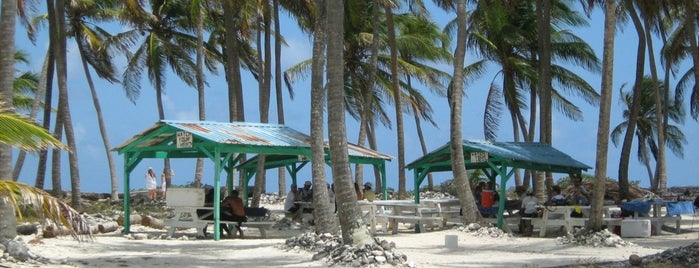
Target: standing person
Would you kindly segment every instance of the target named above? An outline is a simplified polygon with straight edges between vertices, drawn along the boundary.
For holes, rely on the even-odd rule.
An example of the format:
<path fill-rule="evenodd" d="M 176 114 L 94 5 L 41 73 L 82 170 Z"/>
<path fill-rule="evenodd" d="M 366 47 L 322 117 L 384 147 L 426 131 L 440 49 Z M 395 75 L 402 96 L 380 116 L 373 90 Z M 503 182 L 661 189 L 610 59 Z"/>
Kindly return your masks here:
<path fill-rule="evenodd" d="M 169 174 L 166 169 L 164 169 L 161 175 L 161 185 L 162 199 L 164 200 L 166 199 L 167 191 L 166 193 L 167 187 L 167 183 L 169 177 L 170 179 L 173 177 L 174 177 L 174 172 L 171 168 L 169 172 Z"/>
<path fill-rule="evenodd" d="M 145 178 L 146 188 L 148 192 L 148 197 L 151 202 L 154 202 L 157 196 L 156 193 L 156 184 L 157 176 L 152 167 L 149 167 L 145 175 Z"/>

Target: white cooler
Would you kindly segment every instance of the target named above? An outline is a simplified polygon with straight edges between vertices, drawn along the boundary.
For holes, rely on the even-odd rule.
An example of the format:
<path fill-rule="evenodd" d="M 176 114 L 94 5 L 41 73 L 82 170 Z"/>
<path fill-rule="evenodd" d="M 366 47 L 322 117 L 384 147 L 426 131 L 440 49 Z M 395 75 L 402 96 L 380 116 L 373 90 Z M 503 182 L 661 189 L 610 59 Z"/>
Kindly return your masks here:
<path fill-rule="evenodd" d="M 646 238 L 651 236 L 651 225 L 650 220 L 646 219 L 626 219 L 621 221 L 621 237 L 641 237 Z"/>

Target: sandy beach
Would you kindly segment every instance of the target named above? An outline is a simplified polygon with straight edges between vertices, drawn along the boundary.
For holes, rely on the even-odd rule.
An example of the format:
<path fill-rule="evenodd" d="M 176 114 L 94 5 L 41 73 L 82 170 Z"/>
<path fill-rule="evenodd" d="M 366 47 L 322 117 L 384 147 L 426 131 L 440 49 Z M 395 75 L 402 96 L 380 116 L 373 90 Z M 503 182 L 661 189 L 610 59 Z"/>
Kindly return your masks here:
<path fill-rule="evenodd" d="M 321 260 L 312 260 L 313 253 L 302 250 L 289 250 L 281 248 L 287 238 L 304 232 L 308 229 L 272 230 L 268 239 L 261 239 L 254 229 L 246 230 L 246 237 L 242 239 L 237 238 L 215 241 L 211 238 L 196 239 L 194 229 L 178 231 L 173 238 L 165 238 L 165 230 L 158 230 L 136 225 L 132 227 L 132 235 L 124 235 L 119 232 L 95 235 L 93 242 L 78 242 L 68 237 L 41 239 L 39 243 L 28 243 L 32 252 L 49 260 L 46 264 L 19 264 L 15 267 L 210 267 L 228 266 L 243 267 L 328 267 L 327 263 Z M 415 267 L 545 267 L 625 260 L 632 254 L 643 256 L 658 253 L 670 248 L 689 245 L 699 240 L 699 218 L 683 216 L 682 234 L 675 234 L 667 231 L 649 238 L 624 238 L 635 245 L 624 247 L 593 247 L 557 243 L 556 233 L 544 238 L 534 237 L 487 237 L 452 229 L 415 233 L 406 228 L 397 234 L 376 234 L 383 239 L 395 242 L 397 251 L 408 255 L 408 265 Z M 458 235 L 458 248 L 450 249 L 445 246 L 446 235 Z M 22 236 L 25 241 L 33 240 L 35 236 Z M 139 241 L 134 237 L 147 237 Z M 388 263 L 379 267 L 392 267 Z"/>

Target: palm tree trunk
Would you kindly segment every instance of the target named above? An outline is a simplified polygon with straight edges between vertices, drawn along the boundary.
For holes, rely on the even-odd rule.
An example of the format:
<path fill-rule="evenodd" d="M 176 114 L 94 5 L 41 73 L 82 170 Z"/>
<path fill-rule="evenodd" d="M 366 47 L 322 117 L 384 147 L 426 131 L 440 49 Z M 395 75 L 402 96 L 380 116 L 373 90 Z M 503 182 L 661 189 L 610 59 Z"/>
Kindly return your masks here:
<path fill-rule="evenodd" d="M 57 36 L 56 51 L 56 67 L 59 92 L 59 103 L 64 103 L 58 112 L 63 119 L 63 128 L 65 132 L 68 145 L 72 151 L 68 154 L 69 160 L 70 175 L 71 181 L 71 207 L 80 209 L 80 181 L 77 149 L 70 111 L 68 96 L 67 81 L 67 66 L 66 35 L 64 15 L 65 13 L 65 5 L 63 0 L 57 0 L 55 9 L 56 11 Z"/>
<path fill-rule="evenodd" d="M 41 105 L 42 96 L 44 96 L 46 91 L 47 85 L 46 79 L 49 66 L 49 54 L 47 54 L 44 60 L 42 67 L 42 71 L 40 75 L 39 81 L 33 102 L 29 117 L 29 121 L 36 122 L 36 118 Z M 26 152 L 21 150 L 18 154 L 13 170 L 12 178 L 14 182 L 18 181 L 26 156 Z M 42 152 L 46 150 L 42 150 Z"/>
<path fill-rule="evenodd" d="M 324 74 L 325 57 L 324 53 L 325 49 L 326 33 L 325 25 L 326 16 L 324 0 L 316 0 L 314 4 L 318 12 L 318 15 L 314 26 L 313 47 L 313 53 L 311 85 L 311 97 L 312 103 L 319 104 L 325 103 L 326 99 L 326 95 L 323 78 Z M 321 181 L 327 181 L 325 169 L 325 161 L 323 119 L 324 115 L 324 105 L 311 105 L 311 118 L 310 122 L 311 140 L 311 153 L 312 175 L 314 184 L 321 183 Z M 336 234 L 338 231 L 338 224 L 336 218 L 333 214 L 335 210 L 334 207 L 326 206 L 319 204 L 316 222 L 316 231 L 319 233 L 329 233 Z"/>
<path fill-rule="evenodd" d="M 350 245 L 373 244 L 370 233 L 361 219 L 361 211 L 358 206 L 356 196 L 351 178 L 346 135 L 344 93 L 343 81 L 344 75 L 343 44 L 343 33 L 344 5 L 343 1 L 326 1 L 327 19 L 326 23 L 327 39 L 327 97 L 328 107 L 334 107 L 328 110 L 329 146 L 330 156 L 332 160 L 332 176 L 335 182 L 337 208 L 342 232 L 343 244 Z"/>
<path fill-rule="evenodd" d="M 591 206 L 591 211 L 590 220 L 587 227 L 594 231 L 600 231 L 602 226 L 603 201 L 605 190 L 605 182 L 607 175 L 607 159 L 609 140 L 610 119 L 613 84 L 614 43 L 616 20 L 616 1 L 605 1 L 605 11 L 604 35 L 602 76 L 600 106 L 596 151 L 595 176 L 596 182 L 594 186 L 593 196 Z"/>
<path fill-rule="evenodd" d="M 552 145 L 552 103 L 551 72 L 551 6 L 552 4 L 550 0 L 537 0 L 538 45 L 539 65 L 539 74 L 538 87 L 541 94 L 540 109 L 540 142 L 547 144 Z M 548 190 L 553 184 L 553 177 L 551 172 L 546 172 L 545 184 Z M 533 123 L 529 128 L 534 128 Z M 534 106 L 529 107 L 534 109 Z"/>
<path fill-rule="evenodd" d="M 666 110 L 662 101 L 657 71 L 657 67 L 655 61 L 652 38 L 650 30 L 645 31 L 646 36 L 647 48 L 649 60 L 649 64 L 654 90 L 654 99 L 656 107 L 655 111 L 656 115 L 656 118 L 658 153 L 656 161 L 656 174 L 655 179 L 658 183 L 658 187 L 657 190 L 659 194 L 665 193 L 667 185 L 666 160 L 665 147 L 665 134 L 666 136 L 663 120 L 663 111 Z M 643 20 L 645 30 L 646 29 L 650 29 L 648 20 Z"/>
<path fill-rule="evenodd" d="M 357 144 L 364 147 L 366 139 L 368 139 L 369 127 L 373 124 L 374 120 L 372 116 L 373 96 L 378 66 L 379 42 L 379 27 L 373 27 L 372 32 L 372 41 L 370 49 L 371 53 L 369 60 L 369 71 L 367 85 L 361 88 L 363 100 L 361 104 L 361 108 L 360 127 Z M 372 1 L 372 25 L 379 25 L 379 10 L 381 7 L 379 1 Z M 355 164 L 355 181 L 359 182 L 363 181 L 363 165 L 359 164 Z M 378 183 L 375 189 L 380 189 Z"/>
<path fill-rule="evenodd" d="M 399 84 L 399 73 L 397 67 L 397 53 L 396 36 L 393 18 L 392 7 L 388 5 L 384 6 L 387 26 L 390 50 L 390 65 L 392 81 L 392 89 L 394 100 L 396 121 L 397 143 L 398 179 L 399 184 L 398 189 L 398 196 L 402 199 L 405 195 L 406 188 L 405 165 L 405 148 L 404 127 L 402 101 L 402 91 Z"/>
<path fill-rule="evenodd" d="M 0 109 L 7 109 L 12 111 L 13 95 L 14 68 L 15 38 L 15 24 L 17 8 L 17 1 L 2 1 L 0 15 L 0 33 L 2 37 L 0 40 L 0 72 L 0 92 L 3 102 L 0 102 Z M 0 174 L 3 174 L 0 179 L 7 180 L 11 180 L 12 168 L 12 147 L 4 144 L 0 144 Z"/>
<path fill-rule="evenodd" d="M 41 80 L 45 80 L 46 88 L 44 95 L 43 120 L 42 127 L 49 131 L 50 127 L 51 119 L 52 97 L 53 85 L 53 77 L 55 64 L 52 45 L 50 43 L 47 52 L 48 69 L 46 70 L 45 77 Z M 35 188 L 44 189 L 45 177 L 48 154 L 48 150 L 43 150 L 39 152 L 39 159 L 37 165 L 37 171 L 35 181 Z"/>
<path fill-rule="evenodd" d="M 274 77 L 275 79 L 276 101 L 278 123 L 283 125 L 285 122 L 285 117 L 283 101 L 283 97 L 281 61 L 281 44 L 282 42 L 279 17 L 279 0 L 273 0 L 273 14 L 275 31 L 275 73 Z M 285 181 L 286 178 L 285 173 L 285 168 L 281 167 L 278 170 L 278 194 L 283 196 L 285 189 L 287 189 Z"/>
<path fill-rule="evenodd" d="M 697 33 L 696 35 L 697 28 L 696 24 L 698 13 L 697 7 L 697 3 L 694 1 L 687 1 L 688 4 L 687 9 L 688 14 L 687 15 L 691 23 L 689 23 L 690 29 L 687 30 L 689 36 L 688 37 L 692 59 L 693 65 L 695 68 L 693 68 L 694 76 L 694 81 L 695 81 L 693 90 L 692 99 L 690 99 L 690 113 L 696 120 L 699 114 L 699 82 L 695 82 L 699 80 L 699 68 L 695 67 L 699 65 L 699 46 L 697 43 Z"/>
<path fill-rule="evenodd" d="M 52 152 L 52 192 L 54 196 L 60 197 L 62 194 L 61 169 L 61 151 L 55 148 Z M 56 23 L 49 23 L 49 35 L 53 57 L 54 67 L 58 70 L 58 52 L 57 47 L 59 42 L 56 34 L 58 30 Z M 61 115 L 57 115 L 55 119 L 57 124 L 54 127 L 54 137 L 58 140 L 62 140 L 64 119 Z M 47 7 L 49 22 L 56 22 L 56 14 L 55 5 L 53 0 L 47 0 Z M 65 104 L 61 101 L 59 92 L 58 108 L 59 114 Z M 52 97 L 47 92 L 47 98 Z M 46 80 L 52 83 L 54 82 L 51 80 Z"/>
<path fill-rule="evenodd" d="M 203 62 L 205 50 L 204 49 L 204 41 L 203 37 L 204 31 L 204 18 L 203 3 L 197 3 L 196 9 L 197 13 L 196 15 L 197 35 L 196 71 L 197 94 L 198 98 L 198 116 L 200 121 L 206 121 L 205 87 L 204 66 Z M 196 162 L 194 181 L 194 187 L 201 187 L 204 159 L 198 158 Z"/>
<path fill-rule="evenodd" d="M 637 62 L 633 92 L 632 105 L 630 109 L 630 113 L 627 126 L 622 145 L 619 167 L 619 178 L 620 198 L 629 200 L 630 196 L 629 191 L 628 169 L 630 160 L 631 149 L 636 129 L 637 119 L 640 108 L 641 94 L 642 85 L 645 62 L 645 52 L 646 44 L 644 30 L 640 20 L 632 4 L 628 4 L 627 9 L 634 25 L 639 39 L 637 50 Z"/>
<path fill-rule="evenodd" d="M 84 54 L 79 49 L 85 75 L 92 98 L 93 103 L 98 122 L 98 125 L 108 162 L 111 188 L 111 198 L 114 202 L 118 200 L 118 177 L 113 156 L 110 150 L 111 148 L 109 141 L 99 100 L 88 67 L 87 61 Z"/>
<path fill-rule="evenodd" d="M 457 188 L 465 222 L 470 223 L 481 221 L 481 217 L 477 207 L 469 184 L 469 180 L 464 163 L 462 130 L 462 93 L 464 76 L 463 71 L 466 52 L 467 21 L 466 4 L 466 0 L 457 0 L 457 45 L 454 53 L 453 74 L 453 80 L 450 87 L 448 97 L 450 108 L 450 142 L 452 169 L 455 182 Z"/>

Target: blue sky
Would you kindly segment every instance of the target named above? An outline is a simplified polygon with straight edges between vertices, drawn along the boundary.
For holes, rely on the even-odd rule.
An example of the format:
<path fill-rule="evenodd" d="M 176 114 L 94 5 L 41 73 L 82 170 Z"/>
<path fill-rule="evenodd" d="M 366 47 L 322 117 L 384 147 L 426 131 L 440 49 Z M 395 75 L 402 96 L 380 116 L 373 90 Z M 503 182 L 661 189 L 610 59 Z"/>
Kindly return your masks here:
<path fill-rule="evenodd" d="M 69 40 L 68 82 L 71 112 L 77 140 L 81 185 L 81 192 L 110 192 L 109 170 L 102 141 L 97 128 L 97 120 L 74 42 Z M 158 121 L 153 88 L 147 80 L 143 80 L 141 97 L 134 104 L 127 99 L 121 86 L 95 79 L 112 149 Z M 598 109 L 572 97 L 584 112 L 584 122 L 574 122 L 558 114 L 554 114 L 553 147 L 592 167 L 585 173 L 594 174 Z M 632 84 L 635 64 L 636 38 L 633 30 L 627 26 L 617 34 L 616 43 L 611 128 L 622 121 L 618 89 L 625 83 Z M 699 157 L 695 137 L 699 136 L 699 123 L 688 118 L 682 128 L 688 140 L 683 159 L 676 157 L 668 150 L 668 186 L 695 186 L 699 167 L 694 164 Z M 485 93 L 496 71 L 492 67 L 486 76 L 466 86 L 463 107 L 463 139 L 483 139 L 482 123 Z M 172 120 L 197 120 L 196 90 L 187 86 L 171 73 L 167 79 L 164 100 L 165 118 Z M 286 125 L 305 133 L 309 133 L 310 96 L 309 79 L 294 84 L 296 98 L 292 100 L 284 94 Z M 283 48 L 282 70 L 311 57 L 311 40 L 296 29 L 296 23 L 289 20 L 286 14 L 282 14 L 282 32 L 289 46 Z M 449 138 L 449 111 L 446 99 L 423 90 L 433 107 L 438 127 L 423 124 L 428 150 L 433 150 L 445 144 Z M 206 105 L 206 119 L 212 121 L 227 121 L 227 92 L 222 67 L 219 74 L 207 74 Z M 35 46 L 28 42 L 23 29 L 17 28 L 17 48 L 30 53 L 31 66 L 19 65 L 19 69 L 39 72 L 48 43 L 45 31 Z M 601 58 L 603 15 L 598 11 L 593 14 L 590 27 L 573 29 L 575 33 L 584 38 Z M 246 121 L 257 122 L 259 118 L 257 111 L 257 83 L 248 73 L 244 73 Z M 412 116 L 405 116 L 406 164 L 422 156 Z M 195 160 L 175 159 L 171 162 L 176 173 L 172 183 L 183 184 L 193 181 Z M 377 128 L 379 151 L 397 157 L 396 134 L 395 129 Z M 145 188 L 143 175 L 148 167 L 162 168 L 162 160 L 144 160 L 132 174 L 131 189 Z M 630 179 L 647 187 L 649 182 L 645 169 L 633 155 L 630 164 Z M 20 176 L 20 181 L 34 185 L 37 156 L 30 154 Z M 616 178 L 620 151 L 610 143 L 606 176 Z M 498 141 L 512 141 L 510 118 L 505 115 L 501 118 L 501 128 L 498 134 Z M 397 188 L 397 160 L 387 165 L 388 186 Z M 358 124 L 348 116 L 348 142 L 357 142 Z M 586 78 L 591 85 L 599 90 L 601 75 L 580 71 L 580 75 Z M 65 191 L 71 189 L 66 155 L 63 162 L 62 186 Z M 276 171 L 268 171 L 267 192 L 277 192 Z M 204 183 L 213 184 L 213 165 L 207 162 L 204 173 Z M 115 157 L 122 192 L 123 156 L 112 152 Z M 442 25 L 454 15 L 445 15 L 436 10 L 432 10 L 434 18 Z M 452 178 L 451 172 L 435 173 L 436 183 Z M 308 167 L 299 177 L 300 181 L 311 179 Z M 275 106 L 271 105 L 271 123 L 277 123 Z M 408 189 L 412 189 L 412 173 L 407 171 Z M 466 61 L 470 63 L 476 60 L 475 55 L 468 55 Z M 373 175 L 366 171 L 365 180 L 373 180 Z M 118 59 L 117 67 L 123 68 L 124 59 Z M 567 174 L 554 174 L 556 180 Z M 443 65 L 445 71 L 452 72 L 448 65 Z M 51 186 L 50 176 L 45 184 Z"/>

